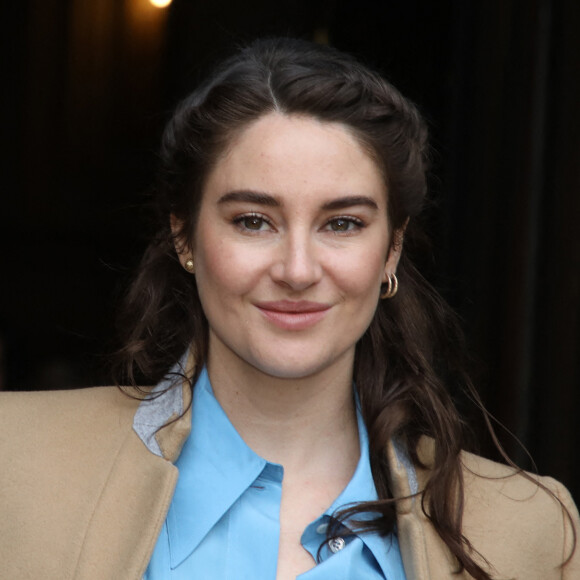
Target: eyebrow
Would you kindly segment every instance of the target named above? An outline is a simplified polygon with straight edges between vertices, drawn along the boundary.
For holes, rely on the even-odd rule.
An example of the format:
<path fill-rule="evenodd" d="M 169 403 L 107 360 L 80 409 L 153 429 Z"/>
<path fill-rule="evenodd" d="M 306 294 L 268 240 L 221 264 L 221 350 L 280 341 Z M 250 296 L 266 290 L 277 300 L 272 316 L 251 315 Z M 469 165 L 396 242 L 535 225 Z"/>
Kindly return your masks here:
<path fill-rule="evenodd" d="M 281 206 L 281 202 L 269 194 L 247 190 L 242 190 L 238 191 L 229 192 L 220 197 L 217 204 L 222 204 L 234 202 L 248 202 L 266 206 L 277 207 Z"/>
<path fill-rule="evenodd" d="M 325 210 L 331 210 L 344 209 L 350 207 L 362 205 L 367 206 L 375 210 L 378 210 L 378 206 L 375 200 L 366 196 L 346 196 L 329 201 L 321 207 Z"/>
<path fill-rule="evenodd" d="M 277 198 L 269 194 L 248 190 L 242 190 L 238 191 L 232 191 L 225 194 L 219 198 L 218 204 L 224 204 L 234 202 L 248 202 L 271 207 L 280 207 L 282 204 Z M 342 209 L 362 205 L 378 211 L 378 206 L 375 200 L 370 197 L 357 195 L 359 196 L 346 196 L 331 200 L 323 204 L 322 210 L 333 210 Z"/>

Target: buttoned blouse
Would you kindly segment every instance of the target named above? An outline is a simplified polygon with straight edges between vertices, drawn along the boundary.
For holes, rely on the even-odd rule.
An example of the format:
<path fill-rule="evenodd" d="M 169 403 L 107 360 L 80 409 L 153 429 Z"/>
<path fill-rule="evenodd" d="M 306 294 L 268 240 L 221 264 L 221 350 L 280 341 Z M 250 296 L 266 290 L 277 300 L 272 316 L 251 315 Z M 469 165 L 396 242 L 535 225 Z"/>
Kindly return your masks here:
<path fill-rule="evenodd" d="M 282 466 L 267 461 L 255 453 L 239 435 L 215 397 L 205 368 L 194 387 L 191 432 L 176 462 L 179 475 L 172 502 L 145 576 L 146 580 L 190 580 L 195 579 L 230 580 L 267 580 L 276 578 L 280 526 L 279 517 L 284 470 Z M 360 445 L 360 458 L 350 482 L 327 510 L 307 526 L 301 537 L 301 543 L 317 563 L 312 569 L 298 576 L 299 580 L 369 580 L 373 579 L 406 580 L 396 534 L 382 538 L 378 533 L 368 532 L 356 534 L 344 533 L 328 542 L 325 534 L 334 512 L 354 502 L 377 500 L 377 495 L 370 467 L 367 432 L 359 410 L 357 414 Z"/>

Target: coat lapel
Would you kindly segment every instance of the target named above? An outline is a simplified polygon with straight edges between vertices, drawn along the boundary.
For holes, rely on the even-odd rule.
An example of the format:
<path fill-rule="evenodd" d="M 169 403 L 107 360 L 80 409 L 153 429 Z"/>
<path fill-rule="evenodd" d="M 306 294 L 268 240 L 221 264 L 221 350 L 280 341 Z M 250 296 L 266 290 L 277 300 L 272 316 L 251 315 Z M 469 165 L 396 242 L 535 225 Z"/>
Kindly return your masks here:
<path fill-rule="evenodd" d="M 403 498 L 397 504 L 397 519 L 398 537 L 407 580 L 437 580 L 458 577 L 453 575 L 456 564 L 447 547 L 438 535 L 423 512 L 421 504 L 422 495 L 409 497 L 423 489 L 428 479 L 428 470 L 416 469 L 412 464 L 404 448 L 396 442 L 390 442 L 387 451 L 390 473 L 390 481 L 394 496 Z M 430 440 L 424 438 L 419 444 L 419 454 L 429 466 L 432 449 Z"/>
<path fill-rule="evenodd" d="M 116 578 L 135 580 L 142 579 L 170 504 L 179 471 L 170 462 L 149 452 L 135 433 L 131 432 L 125 441 L 116 458 L 95 510 L 83 544 L 76 572 L 73 577 L 77 580 L 102 580 Z M 112 525 L 113 522 L 122 522 L 122 525 Z"/>
<path fill-rule="evenodd" d="M 414 492 L 411 488 L 411 483 L 417 479 L 413 475 L 409 479 L 409 463 L 403 449 L 393 441 L 388 444 L 387 453 L 390 475 L 390 483 L 394 496 L 405 498 L 398 501 L 397 506 L 397 527 L 399 543 L 407 580 L 430 580 L 432 576 L 429 570 L 423 524 L 417 513 L 421 510 L 420 501 L 420 496 L 410 497 Z"/>
<path fill-rule="evenodd" d="M 171 503 L 178 477 L 178 469 L 173 465 L 191 429 L 191 390 L 184 380 L 177 385 L 174 378 L 163 382 L 153 392 L 153 396 L 141 402 L 133 420 L 133 427 L 120 448 L 103 489 L 86 535 L 74 580 L 97 580 L 115 578 L 138 580 L 143 577 Z M 180 361 L 179 368 L 171 371 L 190 377 L 193 373 L 193 360 L 190 354 L 187 360 Z M 122 522 L 123 525 L 111 525 L 111 522 Z M 164 394 L 154 396 L 157 389 Z"/>

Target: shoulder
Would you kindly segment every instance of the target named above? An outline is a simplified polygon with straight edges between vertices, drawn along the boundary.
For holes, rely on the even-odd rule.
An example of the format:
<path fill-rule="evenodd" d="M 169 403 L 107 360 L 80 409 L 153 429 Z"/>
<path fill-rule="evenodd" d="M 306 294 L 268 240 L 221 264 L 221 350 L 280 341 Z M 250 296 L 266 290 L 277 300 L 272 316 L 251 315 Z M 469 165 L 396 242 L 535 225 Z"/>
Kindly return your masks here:
<path fill-rule="evenodd" d="M 540 476 L 463 450 L 460 455 L 464 487 L 465 515 L 479 516 L 481 512 L 489 512 L 497 509 L 506 510 L 505 517 L 516 515 L 521 518 L 528 513 L 532 516 L 536 514 L 557 513 L 561 512 L 562 503 L 572 506 L 576 514 L 574 503 L 568 491 L 561 483 L 550 477 Z M 417 468 L 420 483 L 423 487 L 429 479 L 434 462 L 435 443 L 432 439 L 425 437 L 419 442 L 418 455 L 425 468 Z"/>
<path fill-rule="evenodd" d="M 567 489 L 554 479 L 531 474 L 504 464 L 498 463 L 468 452 L 462 452 L 460 458 L 463 480 L 463 509 L 462 532 L 475 550 L 475 559 L 484 558 L 481 562 L 485 567 L 487 562 L 500 577 L 535 579 L 560 578 L 571 579 L 580 577 L 580 547 L 575 550 L 573 556 L 564 568 L 559 568 L 572 554 L 575 539 L 580 533 L 580 521 L 577 509 Z M 433 464 L 434 450 L 434 440 L 424 438 L 419 445 L 419 456 L 425 468 L 417 467 L 421 488 L 428 482 Z"/>
<path fill-rule="evenodd" d="M 461 456 L 464 480 L 464 506 L 463 529 L 465 535 L 477 550 L 487 558 L 498 570 L 515 573 L 519 568 L 515 568 L 516 561 L 539 563 L 547 570 L 555 570 L 571 555 L 574 544 L 574 539 L 580 532 L 580 522 L 577 509 L 567 488 L 552 478 L 535 475 L 465 452 Z M 567 578 L 579 577 L 580 571 L 579 547 L 564 570 Z"/>
<path fill-rule="evenodd" d="M 99 386 L 93 387 L 57 390 L 8 391 L 0 391 L 0 412 L 4 412 L 8 409 L 23 409 L 32 410 L 39 405 L 43 408 L 51 407 L 60 408 L 75 408 L 79 409 L 100 406 L 115 406 L 125 400 L 139 402 L 136 398 L 128 396 L 123 390 L 115 386 Z"/>
<path fill-rule="evenodd" d="M 7 432 L 18 433 L 18 439 L 35 430 L 42 429 L 72 431 L 76 426 L 83 431 L 82 426 L 88 423 L 92 426 L 100 425 L 104 428 L 121 427 L 126 421 L 130 421 L 140 403 L 137 399 L 129 397 L 116 387 L 95 387 L 82 389 L 50 391 L 0 392 L 0 432 L 5 437 Z"/>
<path fill-rule="evenodd" d="M 140 401 L 128 397 L 115 387 L 96 387 L 84 389 L 56 391 L 21 392 L 0 392 L 0 456 L 5 462 L 10 460 L 13 470 L 27 465 L 31 467 L 49 460 L 58 463 L 59 458 L 70 460 L 74 457 L 79 459 L 91 452 L 98 455 L 98 450 L 117 445 L 120 439 L 124 438 L 132 427 L 132 419 Z"/>
<path fill-rule="evenodd" d="M 498 507 L 507 509 L 511 506 L 517 513 L 519 517 L 525 517 L 525 512 L 540 513 L 559 511 L 554 507 L 561 506 L 560 502 L 573 505 L 570 494 L 563 484 L 550 477 L 536 475 L 505 464 L 499 463 L 468 452 L 461 452 L 461 463 L 463 470 L 465 499 L 470 503 L 477 504 L 480 509 Z"/>

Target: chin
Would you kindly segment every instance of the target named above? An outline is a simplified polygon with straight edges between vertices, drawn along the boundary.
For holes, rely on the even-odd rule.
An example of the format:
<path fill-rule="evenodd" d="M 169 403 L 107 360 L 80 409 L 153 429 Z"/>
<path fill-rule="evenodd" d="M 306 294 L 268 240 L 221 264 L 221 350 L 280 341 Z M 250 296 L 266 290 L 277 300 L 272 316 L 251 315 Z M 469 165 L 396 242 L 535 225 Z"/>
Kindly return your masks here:
<path fill-rule="evenodd" d="M 309 377 L 314 376 L 319 373 L 322 369 L 318 368 L 308 368 L 304 369 L 290 368 L 270 367 L 272 368 L 258 368 L 259 371 L 273 378 L 287 380 L 292 380 L 305 379 Z"/>
<path fill-rule="evenodd" d="M 304 379 L 315 376 L 331 368 L 339 363 L 338 359 L 318 360 L 310 360 L 305 356 L 296 356 L 291 358 L 286 355 L 283 360 L 257 360 L 250 363 L 257 370 L 268 376 L 279 379 L 293 380 Z"/>

